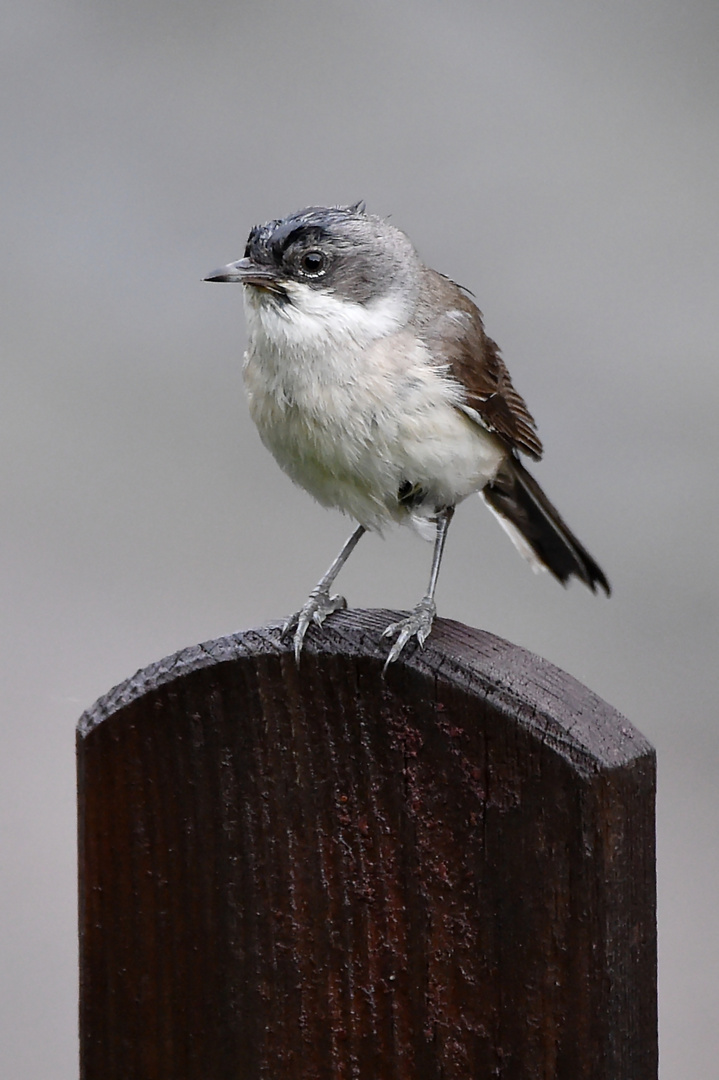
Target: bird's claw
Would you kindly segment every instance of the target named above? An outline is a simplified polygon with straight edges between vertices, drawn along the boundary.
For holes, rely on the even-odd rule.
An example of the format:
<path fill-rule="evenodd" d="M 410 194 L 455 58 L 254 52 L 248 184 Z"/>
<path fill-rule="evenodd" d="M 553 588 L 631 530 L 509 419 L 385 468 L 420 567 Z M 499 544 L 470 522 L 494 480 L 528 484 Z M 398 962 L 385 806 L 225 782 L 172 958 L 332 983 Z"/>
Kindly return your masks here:
<path fill-rule="evenodd" d="M 303 607 L 286 621 L 281 632 L 282 639 L 286 639 L 292 633 L 295 659 L 298 666 L 305 635 L 311 623 L 321 627 L 327 616 L 337 611 L 346 609 L 347 605 L 346 598 L 337 594 L 330 597 L 328 588 L 317 588 L 313 589 Z"/>
<path fill-rule="evenodd" d="M 436 604 L 428 597 L 424 597 L 409 616 L 390 625 L 384 630 L 382 637 L 397 637 L 389 652 L 383 671 L 386 672 L 389 665 L 397 660 L 406 644 L 412 637 L 416 637 L 421 648 L 425 642 L 431 631 L 436 612 Z"/>

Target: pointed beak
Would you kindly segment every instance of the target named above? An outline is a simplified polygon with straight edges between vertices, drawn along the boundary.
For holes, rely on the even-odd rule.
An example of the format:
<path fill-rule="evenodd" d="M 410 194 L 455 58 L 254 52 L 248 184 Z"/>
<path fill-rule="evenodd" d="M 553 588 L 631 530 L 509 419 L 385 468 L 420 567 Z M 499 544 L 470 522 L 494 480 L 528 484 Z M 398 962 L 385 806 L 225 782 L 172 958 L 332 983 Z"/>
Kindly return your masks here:
<path fill-rule="evenodd" d="M 257 264 L 247 257 L 236 262 L 229 264 L 212 272 L 203 280 L 214 282 L 238 282 L 244 285 L 251 285 L 263 288 L 271 288 L 278 285 L 278 277 L 276 272 L 273 268 Z"/>

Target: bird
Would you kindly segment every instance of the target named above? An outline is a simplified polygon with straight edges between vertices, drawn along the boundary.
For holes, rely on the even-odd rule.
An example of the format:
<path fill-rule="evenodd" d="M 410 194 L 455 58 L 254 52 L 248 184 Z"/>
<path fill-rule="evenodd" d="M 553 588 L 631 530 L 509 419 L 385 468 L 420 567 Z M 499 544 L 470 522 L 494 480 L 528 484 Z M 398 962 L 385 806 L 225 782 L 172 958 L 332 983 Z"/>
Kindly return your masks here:
<path fill-rule="evenodd" d="M 391 643 L 384 668 L 396 661 L 412 638 L 424 647 L 436 615 L 435 595 L 447 532 L 457 505 L 476 492 L 533 568 L 547 570 L 564 585 L 572 578 L 610 595 L 610 585 L 601 568 L 569 528 L 521 459 L 540 460 L 543 450 L 535 422 L 512 380 L 497 345 L 485 332 L 482 314 L 467 290 L 424 263 L 408 236 L 388 220 L 367 211 L 364 201 L 350 205 L 312 206 L 251 228 L 243 258 L 210 273 L 205 281 L 242 284 L 248 339 L 242 372 L 251 415 L 262 441 L 284 471 L 322 505 L 336 508 L 353 518 L 357 526 L 301 608 L 284 623 L 283 638 L 290 638 L 298 665 L 307 630 L 348 605 L 343 596 L 331 592 L 334 581 L 362 536 L 397 524 L 410 526 L 434 545 L 428 589 L 413 611 L 383 630 Z"/>

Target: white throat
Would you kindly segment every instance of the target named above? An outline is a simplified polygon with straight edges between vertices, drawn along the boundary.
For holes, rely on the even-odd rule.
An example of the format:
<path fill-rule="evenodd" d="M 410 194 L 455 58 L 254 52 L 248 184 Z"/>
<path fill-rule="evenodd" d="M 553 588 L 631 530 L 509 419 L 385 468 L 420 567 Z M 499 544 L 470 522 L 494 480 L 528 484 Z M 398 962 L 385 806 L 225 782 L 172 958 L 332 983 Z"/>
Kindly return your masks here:
<path fill-rule="evenodd" d="M 287 364 L 287 353 L 331 354 L 337 350 L 362 350 L 375 341 L 399 330 L 407 319 L 407 303 L 395 293 L 361 304 L 327 291 L 319 291 L 305 284 L 289 282 L 284 285 L 290 301 L 280 305 L 260 290 L 249 288 L 243 289 L 250 342 L 257 348 L 266 343 L 282 351 Z"/>

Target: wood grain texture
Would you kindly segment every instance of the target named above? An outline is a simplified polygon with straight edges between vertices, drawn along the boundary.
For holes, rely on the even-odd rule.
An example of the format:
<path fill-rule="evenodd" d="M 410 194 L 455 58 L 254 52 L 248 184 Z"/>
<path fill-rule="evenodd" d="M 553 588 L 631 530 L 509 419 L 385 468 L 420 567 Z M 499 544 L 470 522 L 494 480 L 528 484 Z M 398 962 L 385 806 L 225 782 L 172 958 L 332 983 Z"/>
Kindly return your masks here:
<path fill-rule="evenodd" d="M 380 677 L 387 647 L 378 636 L 396 613 L 350 611 L 332 616 L 321 635 L 311 630 L 299 671 L 274 625 L 189 649 L 146 669 L 99 701 L 78 726 L 82 1073 L 84 1080 L 250 1080 L 257 1078 L 452 1080 L 490 1077 L 571 1080 L 653 1080 L 657 1077 L 653 750 L 628 722 L 583 686 L 545 661 L 486 633 L 440 619 L 428 642 Z"/>

